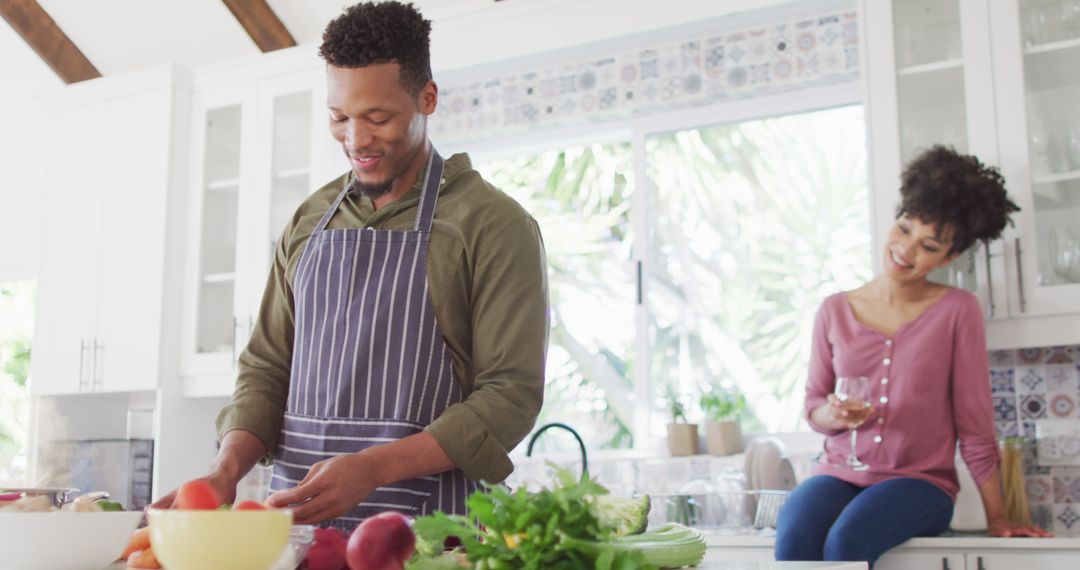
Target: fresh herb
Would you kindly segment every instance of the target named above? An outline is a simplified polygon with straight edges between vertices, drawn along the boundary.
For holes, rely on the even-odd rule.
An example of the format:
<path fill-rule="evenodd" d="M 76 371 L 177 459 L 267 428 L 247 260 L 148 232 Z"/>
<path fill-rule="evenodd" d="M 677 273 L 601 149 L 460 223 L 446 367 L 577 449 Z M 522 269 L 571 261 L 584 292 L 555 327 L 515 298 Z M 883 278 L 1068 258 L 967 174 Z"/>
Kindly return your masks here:
<path fill-rule="evenodd" d="M 704 413 L 711 419 L 715 421 L 734 420 L 738 415 L 746 406 L 746 402 L 745 397 L 741 394 L 726 392 L 709 392 L 702 395 L 699 400 L 699 404 Z"/>
<path fill-rule="evenodd" d="M 671 385 L 666 385 L 664 389 L 663 395 L 672 423 L 688 423 L 685 405 L 683 401 L 683 396 Z"/>
<path fill-rule="evenodd" d="M 123 511 L 124 509 L 122 505 L 118 502 L 106 500 L 99 500 L 94 503 L 103 510 L 101 511 L 112 512 Z"/>
<path fill-rule="evenodd" d="M 487 485 L 487 490 L 474 492 L 466 502 L 471 517 L 438 513 L 416 519 L 413 527 L 418 536 L 429 543 L 440 544 L 448 537 L 454 536 L 460 540 L 469 561 L 479 570 L 522 569 L 526 570 L 553 569 L 581 569 L 614 570 L 650 568 L 639 551 L 604 547 L 602 543 L 613 538 L 615 529 L 600 522 L 594 510 L 595 499 L 608 491 L 585 475 L 579 480 L 567 470 L 557 470 L 557 486 L 531 494 L 524 487 L 512 492 L 502 485 Z"/>

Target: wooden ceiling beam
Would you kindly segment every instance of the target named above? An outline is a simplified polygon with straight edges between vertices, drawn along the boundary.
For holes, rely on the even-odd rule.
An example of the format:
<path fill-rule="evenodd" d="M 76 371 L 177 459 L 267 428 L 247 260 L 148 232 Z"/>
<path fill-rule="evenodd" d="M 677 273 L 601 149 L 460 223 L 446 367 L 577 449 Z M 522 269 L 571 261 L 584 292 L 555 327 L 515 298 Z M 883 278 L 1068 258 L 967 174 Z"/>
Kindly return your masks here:
<path fill-rule="evenodd" d="M 69 84 L 102 76 L 96 68 L 35 0 L 0 0 L 0 15 L 65 83 Z"/>
<path fill-rule="evenodd" d="M 261 51 L 266 52 L 296 46 L 296 41 L 273 10 L 265 0 L 222 0 Z"/>

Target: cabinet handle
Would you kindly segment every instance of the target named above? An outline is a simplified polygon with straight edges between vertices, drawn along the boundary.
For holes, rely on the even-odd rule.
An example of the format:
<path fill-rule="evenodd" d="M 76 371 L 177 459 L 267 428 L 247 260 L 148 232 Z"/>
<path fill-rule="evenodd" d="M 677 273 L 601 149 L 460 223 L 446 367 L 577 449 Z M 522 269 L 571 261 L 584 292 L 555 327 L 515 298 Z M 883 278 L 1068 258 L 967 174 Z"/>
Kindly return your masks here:
<path fill-rule="evenodd" d="M 1022 255 L 1020 238 L 1015 238 L 1014 246 L 1014 250 L 1016 262 L 1016 269 L 1019 298 L 1020 310 L 1021 313 L 1026 312 L 1026 301 L 1024 291 L 1024 283 L 1022 269 Z"/>
<path fill-rule="evenodd" d="M 985 241 L 982 245 L 984 251 L 986 270 L 987 294 L 988 296 L 986 306 L 987 318 L 993 318 L 995 310 L 992 275 L 991 274 L 991 257 L 989 243 Z"/>
<path fill-rule="evenodd" d="M 944 557 L 942 559 L 942 570 L 950 570 L 950 566 L 948 560 L 948 558 Z"/>
<path fill-rule="evenodd" d="M 99 349 L 103 349 L 103 344 L 99 343 L 96 337 L 93 341 L 92 362 L 91 385 L 91 389 L 94 390 L 99 385 L 98 370 L 98 355 Z"/>
<path fill-rule="evenodd" d="M 643 263 L 639 260 L 636 264 L 636 283 L 637 293 L 636 297 L 637 305 L 643 305 Z"/>
<path fill-rule="evenodd" d="M 983 557 L 979 556 L 978 558 L 977 556 L 977 570 L 985 570 L 984 562 L 983 561 Z"/>
<path fill-rule="evenodd" d="M 237 336 L 236 331 L 239 325 L 239 321 L 238 319 L 234 314 L 233 319 L 233 333 L 231 357 L 232 366 L 235 371 L 237 361 Z"/>
<path fill-rule="evenodd" d="M 81 392 L 85 384 L 84 380 L 85 376 L 84 372 L 85 366 L 85 361 L 86 343 L 84 339 L 80 339 L 79 368 L 78 387 Z"/>

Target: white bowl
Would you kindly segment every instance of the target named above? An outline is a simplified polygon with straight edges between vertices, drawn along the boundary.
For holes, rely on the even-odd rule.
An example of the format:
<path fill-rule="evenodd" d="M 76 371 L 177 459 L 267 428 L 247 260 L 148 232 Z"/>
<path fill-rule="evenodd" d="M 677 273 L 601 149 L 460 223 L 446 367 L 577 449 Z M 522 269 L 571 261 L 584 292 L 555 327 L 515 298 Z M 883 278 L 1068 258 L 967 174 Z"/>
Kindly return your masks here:
<path fill-rule="evenodd" d="M 132 533 L 138 526 L 143 514 L 139 511 L 125 512 L 62 512 L 40 513 L 0 513 L 0 536 L 4 545 L 0 553 L 0 570 L 99 570 L 115 561 L 123 551 Z"/>

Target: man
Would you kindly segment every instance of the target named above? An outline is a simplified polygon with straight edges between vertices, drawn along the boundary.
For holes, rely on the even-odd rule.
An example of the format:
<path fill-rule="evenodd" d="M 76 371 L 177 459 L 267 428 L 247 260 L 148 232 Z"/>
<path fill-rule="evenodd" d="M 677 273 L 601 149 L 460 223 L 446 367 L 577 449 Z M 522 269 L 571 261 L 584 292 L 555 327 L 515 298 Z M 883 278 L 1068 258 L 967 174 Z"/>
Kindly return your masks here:
<path fill-rule="evenodd" d="M 411 4 L 366 2 L 349 8 L 326 28 L 319 54 L 326 60 L 330 130 L 350 160 L 352 171 L 313 194 L 297 211 L 281 236 L 253 335 L 239 362 L 239 375 L 233 399 L 217 418 L 221 449 L 207 480 L 230 502 L 238 481 L 261 458 L 273 456 L 272 506 L 292 506 L 297 523 L 324 522 L 349 529 L 367 516 L 389 509 L 418 515 L 438 510 L 463 514 L 465 497 L 483 481 L 500 482 L 514 469 L 506 454 L 530 432 L 541 406 L 548 322 L 545 256 L 538 225 L 517 203 L 482 180 L 464 154 L 443 161 L 426 138 L 427 119 L 436 109 L 438 90 L 430 75 L 429 24 Z M 171 495 L 158 502 L 171 505 Z"/>

